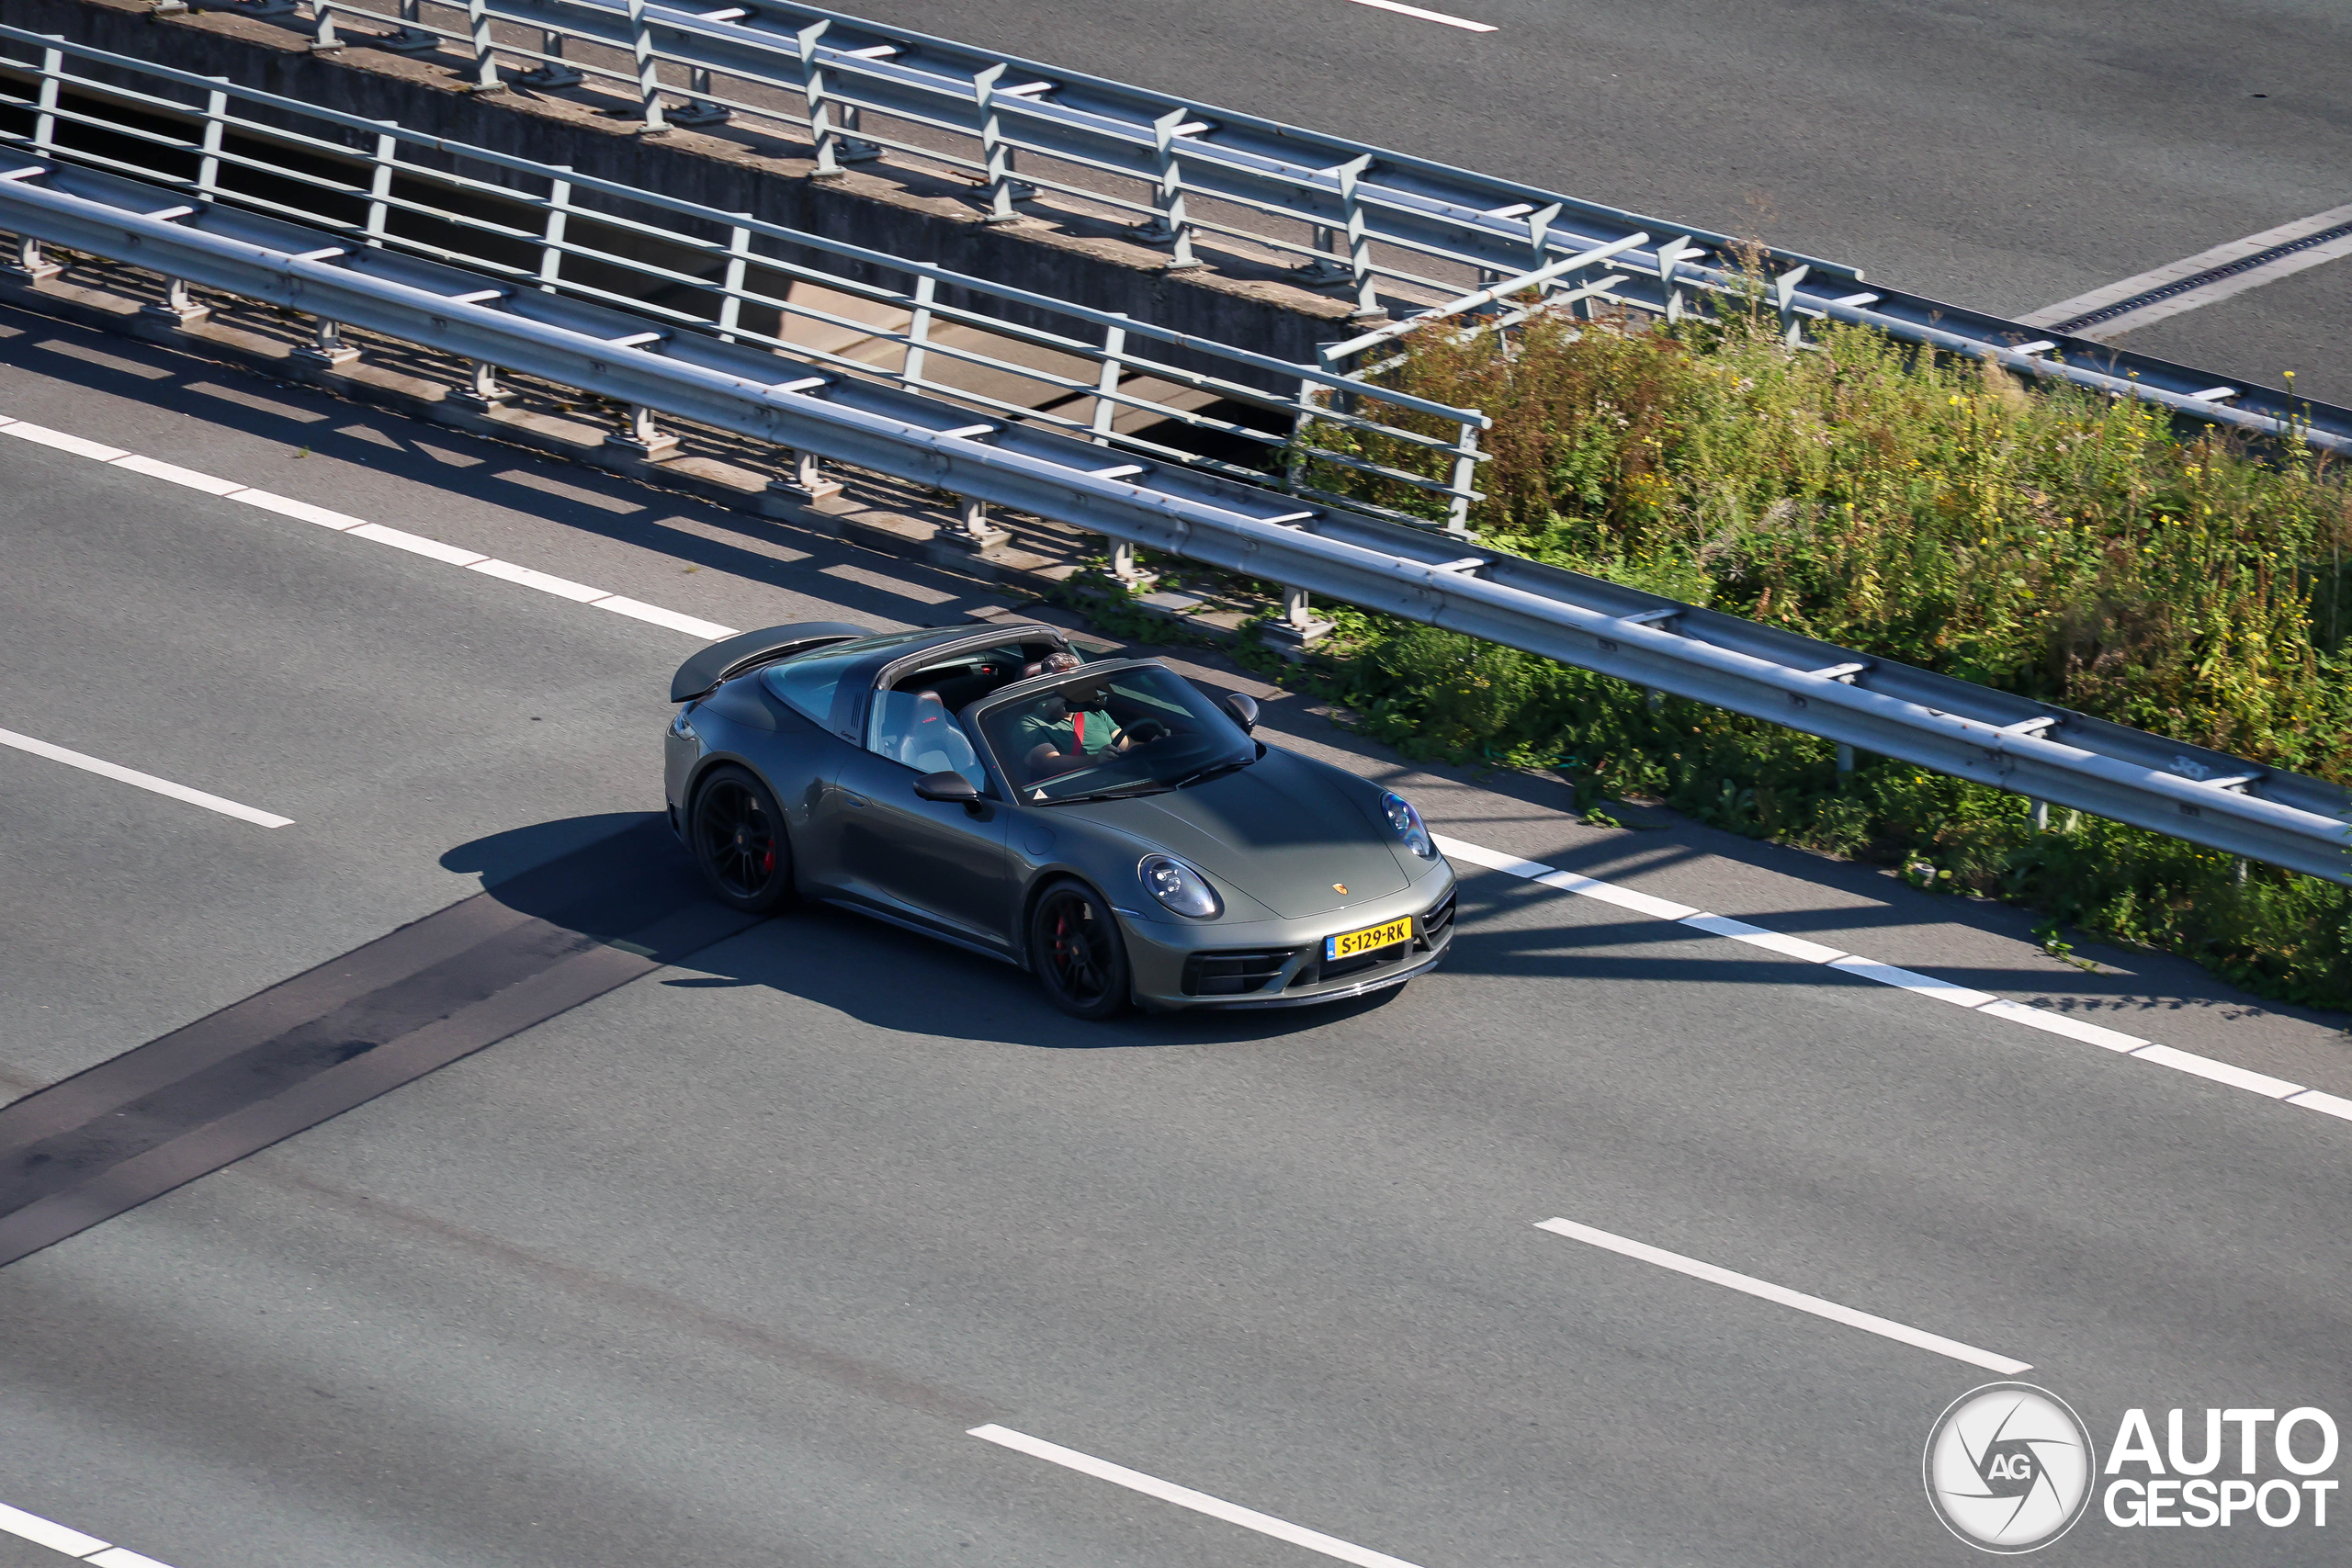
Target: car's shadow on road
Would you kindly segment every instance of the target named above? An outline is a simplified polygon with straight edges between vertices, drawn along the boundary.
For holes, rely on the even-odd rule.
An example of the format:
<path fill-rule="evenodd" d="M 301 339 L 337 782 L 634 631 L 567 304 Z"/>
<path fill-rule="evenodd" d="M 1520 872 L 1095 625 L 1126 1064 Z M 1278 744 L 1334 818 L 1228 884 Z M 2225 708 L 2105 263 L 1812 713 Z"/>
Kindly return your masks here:
<path fill-rule="evenodd" d="M 1243 1043 L 1288 1036 L 1306 1027 L 1337 1024 L 1389 1004 L 1397 990 L 1312 1008 L 1158 1015 L 1132 1012 L 1106 1023 L 1074 1020 L 1053 1009 L 1026 975 L 1008 964 L 840 908 L 808 902 L 690 953 L 679 953 L 658 938 L 709 900 L 689 859 L 661 817 L 649 813 L 560 819 L 501 832 L 458 846 L 440 857 L 445 869 L 481 875 L 485 895 L 522 913 L 609 942 L 651 949 L 688 974 L 662 973 L 649 982 L 683 993 L 763 987 L 898 1032 L 1064 1049 L 1134 1048 Z"/>

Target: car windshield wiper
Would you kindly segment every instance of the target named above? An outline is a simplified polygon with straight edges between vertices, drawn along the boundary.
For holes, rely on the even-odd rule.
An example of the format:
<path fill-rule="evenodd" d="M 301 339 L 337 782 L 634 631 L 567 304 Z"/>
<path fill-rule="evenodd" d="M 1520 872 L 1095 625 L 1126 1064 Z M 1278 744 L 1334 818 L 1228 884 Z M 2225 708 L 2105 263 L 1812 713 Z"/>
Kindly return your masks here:
<path fill-rule="evenodd" d="M 1168 787 L 1176 789 L 1184 788 L 1251 764 L 1259 759 L 1253 754 L 1248 754 L 1208 765 L 1181 778 Z"/>
<path fill-rule="evenodd" d="M 1166 792 L 1170 786 L 1152 782 L 1115 789 L 1040 799 L 1032 798 L 1031 805 L 1049 806 L 1110 800 Z"/>

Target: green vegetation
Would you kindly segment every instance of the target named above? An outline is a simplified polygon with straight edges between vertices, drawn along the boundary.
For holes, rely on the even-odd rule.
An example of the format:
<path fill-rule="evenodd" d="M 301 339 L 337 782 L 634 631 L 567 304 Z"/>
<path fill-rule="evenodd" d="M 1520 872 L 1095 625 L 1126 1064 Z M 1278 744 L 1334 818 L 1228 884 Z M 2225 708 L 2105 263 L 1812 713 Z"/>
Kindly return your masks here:
<path fill-rule="evenodd" d="M 2161 409 L 2064 389 L 2029 392 L 1989 365 L 1939 363 L 1864 329 L 1834 329 L 1804 353 L 1782 345 L 1770 312 L 1668 329 L 1537 318 L 1505 346 L 1425 333 L 1391 378 L 1404 389 L 1493 416 L 1474 524 L 1482 543 L 2284 767 L 2352 783 L 2352 661 L 2344 648 L 2352 486 L 2324 458 L 2300 448 L 2261 457 L 2213 433 L 2185 437 Z M 2063 809 L 2038 833 L 2024 800 L 1872 757 L 1841 778 L 1829 743 L 1675 698 L 1654 706 L 1624 683 L 1435 629 L 1342 612 L 1340 688 L 1378 734 L 1417 756 L 1564 768 L 1586 795 L 1648 795 L 1720 828 L 1886 862 L 1934 887 L 2023 901 L 2099 935 L 2186 953 L 2256 992 L 2317 1006 L 2352 1007 L 2352 891 L 2260 866 L 2241 880 L 2230 858 Z M 1327 465 L 1315 480 L 1403 510 L 1427 509 L 1419 493 Z M 1411 453 L 1372 443 L 1362 455 L 1405 467 Z"/>

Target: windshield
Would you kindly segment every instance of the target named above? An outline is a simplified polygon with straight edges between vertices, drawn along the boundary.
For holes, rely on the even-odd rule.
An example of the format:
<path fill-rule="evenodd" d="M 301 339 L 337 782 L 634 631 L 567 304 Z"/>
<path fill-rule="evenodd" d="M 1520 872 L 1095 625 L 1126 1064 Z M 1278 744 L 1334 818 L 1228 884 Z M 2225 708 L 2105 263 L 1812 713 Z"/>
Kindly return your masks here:
<path fill-rule="evenodd" d="M 1256 745 L 1199 690 L 1163 667 L 1143 666 L 1097 674 L 1080 671 L 1047 690 L 989 707 L 978 716 L 1019 798 L 1033 805 L 1175 788 L 1255 760 Z"/>

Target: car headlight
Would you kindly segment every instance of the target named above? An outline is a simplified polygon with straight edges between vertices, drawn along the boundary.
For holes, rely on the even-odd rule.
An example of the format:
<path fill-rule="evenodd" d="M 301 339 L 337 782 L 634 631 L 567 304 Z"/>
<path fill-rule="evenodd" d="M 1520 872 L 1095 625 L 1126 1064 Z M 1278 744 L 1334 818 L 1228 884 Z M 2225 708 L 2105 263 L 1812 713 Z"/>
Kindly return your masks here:
<path fill-rule="evenodd" d="M 1193 919 L 1212 919 L 1222 913 L 1222 903 L 1204 874 L 1171 856 L 1157 853 L 1145 856 L 1139 863 L 1137 871 L 1144 886 L 1160 904 L 1176 913 Z"/>
<path fill-rule="evenodd" d="M 1415 807 L 1399 795 L 1392 792 L 1384 795 L 1382 804 L 1388 821 L 1399 838 L 1421 858 L 1434 860 L 1438 852 L 1431 838 Z"/>
<path fill-rule="evenodd" d="M 685 739 L 695 739 L 695 733 L 691 725 L 688 717 L 689 708 L 681 708 L 674 717 L 669 728 L 672 736 Z"/>

